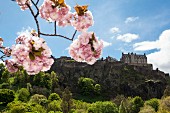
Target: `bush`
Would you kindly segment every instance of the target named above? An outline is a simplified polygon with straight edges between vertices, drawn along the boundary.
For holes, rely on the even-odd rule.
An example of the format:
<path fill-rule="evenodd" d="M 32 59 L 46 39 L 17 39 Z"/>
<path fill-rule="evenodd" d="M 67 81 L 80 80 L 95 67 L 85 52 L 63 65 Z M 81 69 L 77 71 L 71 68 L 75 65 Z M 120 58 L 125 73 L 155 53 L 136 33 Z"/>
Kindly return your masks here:
<path fill-rule="evenodd" d="M 36 103 L 41 105 L 44 104 L 44 101 L 48 99 L 43 95 L 36 94 L 32 96 L 31 95 L 30 102 L 32 103 Z M 46 101 L 46 102 L 47 102 L 48 101 Z"/>
<path fill-rule="evenodd" d="M 27 102 L 30 95 L 30 92 L 25 88 L 23 88 L 19 90 L 18 95 L 18 100 L 25 102 Z"/>
<path fill-rule="evenodd" d="M 170 96 L 167 97 L 161 100 L 160 104 L 160 108 L 159 111 L 168 111 L 164 113 L 166 113 L 170 112 Z"/>
<path fill-rule="evenodd" d="M 117 95 L 113 100 L 114 103 L 118 106 L 121 104 L 122 100 L 127 99 L 123 96 L 125 95 Z"/>
<path fill-rule="evenodd" d="M 8 104 L 9 112 L 10 113 L 25 113 L 27 110 L 27 104 L 19 101 L 15 101 L 13 102 L 12 102 Z"/>
<path fill-rule="evenodd" d="M 123 97 L 126 98 L 122 100 L 120 105 L 119 108 L 119 113 L 132 113 L 132 98 L 130 97 L 127 98 Z"/>
<path fill-rule="evenodd" d="M 94 94 L 99 95 L 100 94 L 101 88 L 100 84 L 94 84 L 94 80 L 90 78 L 86 78 L 83 77 L 79 78 L 78 83 L 78 84 L 80 91 L 80 93 L 84 95 L 96 95 Z"/>
<path fill-rule="evenodd" d="M 49 98 L 47 99 L 51 101 L 56 100 L 60 100 L 61 99 L 59 95 L 55 93 L 51 93 L 53 94 L 50 94 Z"/>
<path fill-rule="evenodd" d="M 1 85 L 0 83 L 0 88 L 3 89 L 9 89 L 10 88 L 10 84 L 8 83 L 2 83 Z"/>
<path fill-rule="evenodd" d="M 62 111 L 61 108 L 60 103 L 62 102 L 58 101 L 55 100 L 51 102 L 48 104 L 48 111 Z"/>
<path fill-rule="evenodd" d="M 8 103 L 13 101 L 15 97 L 14 91 L 9 89 L 0 89 L 0 102 L 4 103 Z"/>
<path fill-rule="evenodd" d="M 153 99 L 146 101 L 146 105 L 148 105 L 152 107 L 153 109 L 154 107 L 155 112 L 157 112 L 159 108 L 159 104 L 158 99 L 154 98 Z"/>
<path fill-rule="evenodd" d="M 153 108 L 150 106 L 148 105 L 144 105 L 146 106 L 142 107 L 139 113 L 156 113 L 154 109 L 155 108 Z"/>
<path fill-rule="evenodd" d="M 99 102 L 93 103 L 91 107 L 89 107 L 88 112 L 89 113 L 118 113 L 118 109 L 116 105 L 116 104 L 113 103 L 108 101 L 104 101 L 106 102 Z"/>
<path fill-rule="evenodd" d="M 133 113 L 138 113 L 140 111 L 140 107 L 143 107 L 144 106 L 144 102 L 141 97 L 137 96 L 133 98 L 132 101 L 132 110 L 131 108 L 132 112 Z"/>

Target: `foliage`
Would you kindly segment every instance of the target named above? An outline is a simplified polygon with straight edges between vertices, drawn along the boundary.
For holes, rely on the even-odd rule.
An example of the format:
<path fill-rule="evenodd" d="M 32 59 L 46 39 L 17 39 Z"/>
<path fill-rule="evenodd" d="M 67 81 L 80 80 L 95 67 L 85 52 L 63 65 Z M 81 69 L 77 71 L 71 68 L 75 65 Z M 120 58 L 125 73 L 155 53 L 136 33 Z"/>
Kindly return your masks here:
<path fill-rule="evenodd" d="M 47 101 L 44 101 L 48 99 L 43 95 L 36 94 L 32 96 L 31 95 L 30 102 L 32 103 L 36 103 L 42 105 L 40 104 L 45 104 L 43 103 Z"/>
<path fill-rule="evenodd" d="M 153 109 L 154 107 L 155 112 L 157 112 L 159 108 L 159 103 L 158 99 L 154 98 L 152 99 L 151 99 L 145 102 L 147 106 L 148 105 L 151 106 Z"/>
<path fill-rule="evenodd" d="M 63 113 L 67 113 L 73 108 L 74 104 L 72 98 L 72 94 L 69 90 L 68 88 L 65 88 L 63 93 L 62 96 L 61 108 L 63 112 Z"/>
<path fill-rule="evenodd" d="M 48 111 L 62 111 L 61 106 L 60 107 L 61 102 L 59 101 L 53 100 L 55 101 L 53 101 L 48 104 Z"/>
<path fill-rule="evenodd" d="M 168 85 L 164 91 L 163 98 L 167 98 L 165 97 L 170 96 L 170 86 Z"/>
<path fill-rule="evenodd" d="M 0 102 L 7 103 L 12 102 L 14 100 L 15 96 L 15 94 L 13 90 L 7 89 L 0 89 Z"/>
<path fill-rule="evenodd" d="M 139 113 L 156 113 L 154 108 L 148 105 L 144 105 L 146 106 L 142 107 Z"/>
<path fill-rule="evenodd" d="M 169 96 L 165 98 L 160 101 L 160 107 L 159 111 L 165 111 L 170 112 L 170 96 Z"/>
<path fill-rule="evenodd" d="M 10 88 L 10 84 L 8 83 L 2 82 L 4 83 L 0 84 L 0 89 L 9 89 Z"/>
<path fill-rule="evenodd" d="M 102 102 L 98 101 L 100 102 L 93 103 L 91 106 L 90 108 L 89 106 L 88 113 L 118 113 L 118 109 L 116 105 L 116 104 L 113 103 L 108 101 Z"/>
<path fill-rule="evenodd" d="M 130 112 L 134 113 L 138 113 L 140 111 L 140 107 L 143 107 L 144 106 L 144 102 L 141 97 L 137 96 L 133 98 L 132 101 L 132 111 Z"/>
<path fill-rule="evenodd" d="M 126 108 L 122 99 L 120 106 L 119 107 L 119 113 L 127 113 Z"/>
<path fill-rule="evenodd" d="M 18 92 L 18 100 L 25 102 L 27 102 L 30 95 L 30 92 L 25 88 L 21 88 Z"/>
<path fill-rule="evenodd" d="M 50 96 L 48 98 L 48 100 L 52 101 L 55 100 L 60 100 L 61 99 L 59 95 L 55 93 L 54 93 L 50 94 Z"/>
<path fill-rule="evenodd" d="M 117 95 L 113 100 L 114 103 L 118 106 L 121 104 L 122 100 L 126 99 L 125 98 L 124 95 Z"/>
<path fill-rule="evenodd" d="M 100 84 L 94 84 L 94 80 L 90 78 L 86 78 L 83 77 L 79 78 L 78 83 L 78 84 L 81 94 L 85 95 L 89 95 L 100 94 L 101 87 Z"/>
<path fill-rule="evenodd" d="M 15 101 L 13 102 L 12 102 L 8 104 L 9 112 L 10 113 L 25 113 L 27 110 L 27 104 L 19 101 Z"/>

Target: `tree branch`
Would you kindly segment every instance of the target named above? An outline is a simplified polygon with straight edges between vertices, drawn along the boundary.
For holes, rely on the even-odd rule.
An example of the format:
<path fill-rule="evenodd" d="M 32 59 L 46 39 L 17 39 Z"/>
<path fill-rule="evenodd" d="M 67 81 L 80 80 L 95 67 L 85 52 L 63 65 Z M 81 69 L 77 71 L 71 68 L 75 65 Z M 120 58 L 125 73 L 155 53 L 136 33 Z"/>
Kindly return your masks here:
<path fill-rule="evenodd" d="M 32 4 L 34 5 L 37 10 L 37 12 L 35 16 L 36 18 L 39 14 L 39 9 L 36 2 L 35 4 L 33 0 L 31 0 Z M 39 2 L 39 1 L 40 0 L 36 1 Z"/>
<path fill-rule="evenodd" d="M 37 0 L 36 5 L 38 5 L 39 1 L 40 0 Z"/>
<path fill-rule="evenodd" d="M 73 40 L 67 37 L 62 35 L 53 34 L 49 34 L 41 33 L 40 31 L 40 35 L 49 36 L 56 36 L 64 38 L 69 40 L 71 41 Z"/>
<path fill-rule="evenodd" d="M 35 14 L 34 13 L 33 9 L 31 8 L 29 4 L 27 4 L 28 7 L 31 12 L 31 13 L 33 16 L 37 27 L 38 37 L 40 37 L 40 30 L 39 23 Z"/>
<path fill-rule="evenodd" d="M 73 35 L 71 40 L 73 41 L 74 38 L 77 32 L 77 31 L 76 29 Z"/>
<path fill-rule="evenodd" d="M 54 23 L 54 33 L 57 34 L 56 27 L 56 20 Z"/>

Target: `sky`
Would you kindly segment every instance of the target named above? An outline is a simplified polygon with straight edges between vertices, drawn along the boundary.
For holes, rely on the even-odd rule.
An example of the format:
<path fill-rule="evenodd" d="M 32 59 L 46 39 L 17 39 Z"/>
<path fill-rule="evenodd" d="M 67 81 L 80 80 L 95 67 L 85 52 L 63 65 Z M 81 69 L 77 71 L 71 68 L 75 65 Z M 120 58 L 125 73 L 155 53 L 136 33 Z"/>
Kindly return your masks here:
<path fill-rule="evenodd" d="M 75 12 L 73 7 L 77 4 L 82 5 L 89 5 L 88 9 L 92 12 L 94 20 L 94 26 L 90 27 L 88 31 L 94 31 L 97 36 L 104 41 L 104 46 L 103 52 L 101 57 L 105 57 L 110 56 L 119 60 L 122 52 L 126 53 L 131 52 L 139 54 L 143 54 L 146 53 L 148 59 L 148 63 L 152 63 L 154 67 L 159 69 L 165 72 L 170 73 L 170 15 L 170 0 L 65 0 L 67 4 L 71 6 L 72 10 L 70 11 Z M 17 33 L 29 28 L 36 29 L 36 26 L 33 18 L 29 10 L 21 11 L 18 5 L 10 0 L 0 0 L 0 35 L 4 40 L 4 46 L 11 47 L 15 42 L 16 37 L 18 36 Z M 51 49 L 53 53 L 53 55 L 57 58 L 61 56 L 70 56 L 67 49 L 72 42 L 68 40 L 64 39 L 60 37 L 46 37 L 42 36 L 46 41 L 48 45 Z M 42 32 L 49 33 L 53 33 L 53 25 L 40 18 L 38 18 Z M 70 26 L 62 28 L 57 26 L 57 32 L 62 35 L 69 37 L 73 37 L 72 36 L 74 32 L 74 28 Z M 39 7 L 43 2 L 43 0 L 40 0 Z M 76 38 L 81 33 L 77 33 L 75 37 Z"/>

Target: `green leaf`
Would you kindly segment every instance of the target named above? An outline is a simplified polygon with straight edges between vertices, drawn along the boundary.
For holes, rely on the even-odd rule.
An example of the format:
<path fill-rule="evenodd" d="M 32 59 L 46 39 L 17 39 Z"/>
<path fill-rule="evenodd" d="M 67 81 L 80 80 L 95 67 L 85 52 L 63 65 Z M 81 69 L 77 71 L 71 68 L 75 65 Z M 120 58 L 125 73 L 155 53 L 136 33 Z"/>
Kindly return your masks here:
<path fill-rule="evenodd" d="M 41 51 L 33 51 L 33 54 L 36 56 L 41 56 Z"/>
<path fill-rule="evenodd" d="M 29 53 L 29 57 L 31 60 L 35 60 L 35 57 L 33 53 L 31 52 Z"/>

